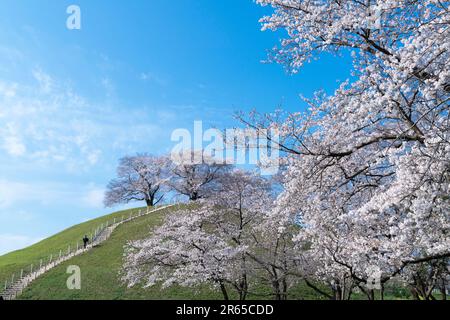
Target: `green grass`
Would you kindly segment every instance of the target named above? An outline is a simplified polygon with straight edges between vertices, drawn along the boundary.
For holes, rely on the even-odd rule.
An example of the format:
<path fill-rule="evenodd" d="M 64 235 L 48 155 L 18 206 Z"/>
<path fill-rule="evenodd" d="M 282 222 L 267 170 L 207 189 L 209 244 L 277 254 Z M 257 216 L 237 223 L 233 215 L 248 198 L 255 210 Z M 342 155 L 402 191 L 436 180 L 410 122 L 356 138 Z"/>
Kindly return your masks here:
<path fill-rule="evenodd" d="M 162 291 L 159 287 L 144 289 L 138 287 L 130 289 L 121 283 L 119 274 L 123 259 L 123 248 L 127 241 L 143 238 L 151 232 L 152 227 L 159 225 L 162 221 L 165 214 L 174 209 L 166 209 L 151 215 L 139 218 L 131 222 L 119 226 L 108 240 L 98 247 L 72 259 L 60 265 L 38 279 L 28 288 L 24 292 L 20 299 L 78 299 L 87 300 L 146 299 L 221 299 L 220 294 L 206 288 L 199 288 L 195 290 L 177 287 L 168 288 Z M 77 265 L 81 268 L 82 290 L 68 290 L 66 284 L 68 276 L 65 271 L 69 265 Z"/>
<path fill-rule="evenodd" d="M 120 281 L 120 272 L 123 260 L 124 245 L 129 241 L 147 237 L 153 228 L 161 224 L 165 215 L 170 212 L 175 212 L 177 208 L 171 207 L 134 220 L 118 227 L 109 239 L 100 246 L 81 255 L 73 258 L 51 270 L 32 283 L 19 298 L 26 300 L 124 300 L 193 299 L 222 299 L 221 293 L 207 286 L 195 288 L 186 288 L 175 286 L 163 290 L 158 286 L 144 289 L 140 287 L 128 288 Z M 34 263 L 42 257 L 47 257 L 50 252 L 59 252 L 60 249 L 67 250 L 67 243 L 75 243 L 86 233 L 100 224 L 130 213 L 130 210 L 116 213 L 72 227 L 31 247 L 0 257 L 0 275 L 4 274 L 8 275 L 24 266 Z M 302 283 L 289 290 L 289 299 L 325 299 Z M 81 270 L 81 290 L 67 290 L 66 282 L 69 276 L 66 272 L 69 265 L 79 266 Z M 271 291 L 261 284 L 253 288 L 256 293 L 263 294 Z M 265 297 L 249 295 L 248 299 L 260 299 Z M 137 208 L 132 211 L 137 213 Z"/>
<path fill-rule="evenodd" d="M 74 226 L 55 235 L 27 248 L 9 253 L 0 257 L 0 292 L 6 280 L 10 281 L 13 273 L 17 277 L 23 268 L 25 273 L 30 271 L 30 265 L 33 264 L 35 268 L 39 266 L 41 258 L 44 263 L 50 259 L 50 255 L 57 257 L 61 251 L 66 253 L 70 244 L 72 251 L 82 239 L 86 234 L 90 236 L 91 233 L 102 224 L 111 223 L 115 217 L 118 221 L 123 216 L 128 217 L 130 213 L 136 214 L 139 209 L 132 209 L 118 212 L 108 215 Z"/>

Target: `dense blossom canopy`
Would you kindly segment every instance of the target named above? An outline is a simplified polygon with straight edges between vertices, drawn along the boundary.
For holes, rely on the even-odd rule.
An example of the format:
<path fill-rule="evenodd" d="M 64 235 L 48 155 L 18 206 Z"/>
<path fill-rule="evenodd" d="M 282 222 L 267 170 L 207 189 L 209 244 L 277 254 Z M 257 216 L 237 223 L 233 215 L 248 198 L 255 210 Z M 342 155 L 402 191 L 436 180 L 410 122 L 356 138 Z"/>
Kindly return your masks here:
<path fill-rule="evenodd" d="M 280 49 L 276 49 L 272 57 L 294 72 L 311 58 L 316 57 L 322 52 L 353 53 L 355 81 L 343 83 L 333 96 L 318 95 L 312 99 L 305 99 L 310 107 L 309 112 L 290 115 L 284 123 L 266 115 L 264 123 L 282 128 L 284 143 L 281 147 L 293 156 L 287 175 L 285 191 L 279 200 L 276 214 L 294 215 L 301 214 L 305 227 L 296 237 L 299 243 L 312 242 L 311 252 L 313 257 L 319 257 L 316 272 L 320 274 L 348 274 L 354 279 L 364 282 L 371 276 L 369 271 L 376 267 L 382 271 L 382 282 L 399 273 L 409 264 L 446 257 L 450 254 L 449 220 L 450 206 L 450 125 L 449 112 L 450 84 L 450 20 L 449 1 L 321 1 L 259 0 L 261 4 L 274 6 L 276 13 L 263 19 L 264 29 L 284 29 L 289 32 Z"/>
<path fill-rule="evenodd" d="M 245 124 L 262 132 L 275 128 L 280 134 L 279 148 L 286 154 L 283 164 L 282 192 L 274 203 L 265 201 L 273 195 L 261 180 L 243 173 L 233 173 L 215 196 L 208 199 L 205 206 L 181 216 L 171 216 L 152 238 L 130 244 L 126 262 L 127 272 L 126 280 L 133 284 L 145 279 L 149 285 L 161 280 L 168 285 L 174 282 L 189 285 L 207 281 L 222 285 L 231 283 L 243 293 L 249 283 L 243 280 L 249 275 L 260 276 L 264 271 L 272 283 L 275 297 L 285 297 L 289 277 L 296 276 L 304 279 L 309 286 L 331 298 L 348 299 L 356 286 L 374 299 L 373 288 L 381 289 L 391 279 L 401 277 L 423 298 L 428 298 L 440 280 L 445 288 L 450 252 L 450 117 L 449 110 L 450 88 L 450 12 L 448 1 L 428 0 L 419 1 L 403 0 L 341 0 L 256 0 L 259 4 L 272 6 L 275 13 L 262 19 L 263 30 L 283 30 L 287 32 L 279 48 L 275 48 L 270 58 L 294 73 L 311 59 L 318 58 L 324 53 L 351 55 L 353 62 L 353 78 L 341 84 L 333 95 L 328 96 L 320 92 L 305 101 L 309 110 L 283 116 L 283 112 L 265 115 L 252 114 L 249 118 L 239 117 Z M 318 282 L 331 286 L 333 296 L 314 285 Z M 231 211 L 237 214 L 239 225 L 228 216 Z"/>

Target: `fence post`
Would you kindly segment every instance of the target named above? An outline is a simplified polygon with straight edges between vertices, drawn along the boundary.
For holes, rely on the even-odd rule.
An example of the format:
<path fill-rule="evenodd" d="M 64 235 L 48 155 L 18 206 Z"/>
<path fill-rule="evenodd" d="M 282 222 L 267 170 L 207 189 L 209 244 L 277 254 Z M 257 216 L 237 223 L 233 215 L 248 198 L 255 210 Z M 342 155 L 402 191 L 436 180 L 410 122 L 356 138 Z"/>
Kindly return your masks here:
<path fill-rule="evenodd" d="M 11 279 L 11 284 L 15 283 L 14 282 L 14 279 L 15 275 L 14 272 Z"/>
<path fill-rule="evenodd" d="M 20 276 L 21 280 L 23 278 L 23 274 L 24 270 L 22 268 Z"/>
<path fill-rule="evenodd" d="M 114 218 L 113 223 L 114 225 L 116 222 L 116 218 Z"/>
<path fill-rule="evenodd" d="M 6 291 L 7 290 L 7 286 L 8 282 L 9 281 L 5 280 L 5 285 L 4 290 Z"/>
<path fill-rule="evenodd" d="M 62 249 L 60 249 L 59 258 L 60 260 L 62 256 Z"/>
<path fill-rule="evenodd" d="M 71 246 L 69 244 L 68 249 L 68 256 L 70 254 Z"/>
<path fill-rule="evenodd" d="M 79 249 L 79 242 L 77 240 L 77 247 L 76 251 L 80 250 Z"/>
<path fill-rule="evenodd" d="M 33 264 L 31 264 L 30 273 L 33 273 Z"/>
<path fill-rule="evenodd" d="M 41 258 L 40 262 L 40 266 L 39 269 L 43 268 L 42 267 L 43 261 Z"/>

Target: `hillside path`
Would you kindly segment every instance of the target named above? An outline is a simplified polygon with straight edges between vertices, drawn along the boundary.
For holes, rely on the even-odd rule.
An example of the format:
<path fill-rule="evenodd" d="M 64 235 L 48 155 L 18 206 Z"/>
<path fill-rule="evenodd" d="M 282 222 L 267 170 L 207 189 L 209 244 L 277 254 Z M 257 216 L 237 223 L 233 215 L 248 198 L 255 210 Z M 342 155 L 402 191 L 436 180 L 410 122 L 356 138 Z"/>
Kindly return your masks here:
<path fill-rule="evenodd" d="M 1 293 L 0 294 L 1 297 L 6 300 L 15 300 L 23 291 L 27 287 L 38 278 L 50 270 L 74 257 L 89 251 L 109 239 L 113 232 L 118 226 L 144 216 L 175 206 L 176 205 L 168 205 L 147 212 L 143 212 L 142 214 L 131 217 L 106 227 L 100 231 L 90 244 L 86 248 L 82 248 L 68 254 L 57 259 L 45 266 L 40 268 L 28 275 L 18 280 Z"/>

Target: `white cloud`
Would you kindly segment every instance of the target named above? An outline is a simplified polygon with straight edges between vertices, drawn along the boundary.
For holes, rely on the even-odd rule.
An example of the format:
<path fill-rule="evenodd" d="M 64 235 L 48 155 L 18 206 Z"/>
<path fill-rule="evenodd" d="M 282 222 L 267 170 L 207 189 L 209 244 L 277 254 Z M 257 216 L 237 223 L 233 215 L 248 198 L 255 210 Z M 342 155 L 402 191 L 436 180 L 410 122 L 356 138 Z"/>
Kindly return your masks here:
<path fill-rule="evenodd" d="M 25 57 L 24 53 L 16 48 L 11 47 L 3 45 L 0 45 L 0 59 L 2 62 L 2 64 L 0 64 L 0 69 L 4 72 L 8 70 L 13 66 L 16 66 L 21 65 L 24 63 Z"/>
<path fill-rule="evenodd" d="M 70 173 L 88 170 L 110 155 L 124 154 L 138 150 L 147 150 L 151 143 L 161 138 L 160 134 L 165 131 L 154 120 L 150 111 L 145 108 L 122 108 L 106 102 L 104 104 L 92 103 L 75 93 L 70 86 L 54 79 L 39 68 L 31 72 L 39 84 L 30 85 L 11 83 L 0 80 L 0 161 L 4 150 L 6 155 L 13 157 L 21 156 L 30 166 L 34 164 L 61 165 Z M 114 95 L 114 86 L 109 78 L 104 78 L 103 85 L 108 94 Z"/>
<path fill-rule="evenodd" d="M 85 189 L 88 189 L 87 193 L 83 196 L 82 201 L 83 204 L 89 208 L 100 209 L 104 207 L 103 204 L 104 194 L 105 190 L 102 188 L 95 187 L 95 185 L 91 184 Z"/>
<path fill-rule="evenodd" d="M 158 120 L 164 122 L 172 122 L 177 119 L 177 114 L 175 111 L 169 110 L 159 110 L 157 113 Z"/>
<path fill-rule="evenodd" d="M 48 182 L 32 182 L 28 183 L 15 181 L 4 180 L 0 180 L 0 209 L 10 209 L 26 202 L 29 203 L 39 203 L 43 205 L 68 201 L 74 196 L 74 191 L 71 190 L 70 185 Z"/>
<path fill-rule="evenodd" d="M 11 98 L 15 96 L 17 91 L 17 87 L 18 87 L 17 83 L 13 83 L 9 84 L 2 82 L 0 82 L 0 95 L 4 96 L 6 98 Z"/>
<path fill-rule="evenodd" d="M 72 205 L 79 205 L 80 203 L 85 207 L 95 209 L 99 209 L 103 208 L 103 201 L 104 189 L 92 183 L 86 184 L 58 183 L 57 182 L 37 181 L 27 183 L 14 181 L 3 180 L 0 180 L 0 210 L 5 211 L 12 208 L 19 207 L 25 203 L 33 204 L 38 203 L 44 205 Z"/>
<path fill-rule="evenodd" d="M 7 136 L 9 137 L 4 137 L 4 142 L 3 146 L 7 153 L 12 156 L 23 156 L 26 152 L 26 147 L 18 137 L 14 136 Z"/>
<path fill-rule="evenodd" d="M 26 197 L 26 195 L 29 191 L 27 185 L 20 183 L 2 180 L 0 180 L 0 208 L 9 208 L 15 203 L 21 200 L 22 197 Z"/>
<path fill-rule="evenodd" d="M 48 93 L 52 90 L 53 86 L 53 81 L 52 77 L 40 69 L 36 69 L 32 72 L 34 77 L 38 82 L 43 93 Z"/>
<path fill-rule="evenodd" d="M 5 234 L 0 234 L 0 255 L 2 255 L 12 251 L 21 249 L 36 243 L 42 240 L 44 238 L 42 237 L 30 237 L 21 235 Z"/>
<path fill-rule="evenodd" d="M 19 156 L 23 156 L 26 152 L 26 147 L 19 135 L 19 130 L 17 125 L 13 122 L 9 122 L 2 128 L 0 128 L 0 133 L 3 137 L 3 142 L 2 146 L 5 151 L 10 155 L 15 157 Z"/>
<path fill-rule="evenodd" d="M 157 84 L 161 86 L 165 86 L 169 84 L 168 83 L 169 81 L 167 79 L 153 73 L 147 72 L 148 73 L 143 72 L 142 74 L 141 72 L 140 79 L 143 81 L 149 81 Z"/>
<path fill-rule="evenodd" d="M 101 155 L 101 150 L 93 150 L 88 154 L 87 158 L 90 165 L 94 165 L 97 164 Z"/>
<path fill-rule="evenodd" d="M 105 91 L 106 95 L 106 97 L 110 98 L 114 98 L 116 94 L 116 91 L 115 86 L 113 82 L 110 78 L 103 78 L 101 81 L 101 85 L 102 85 Z"/>

